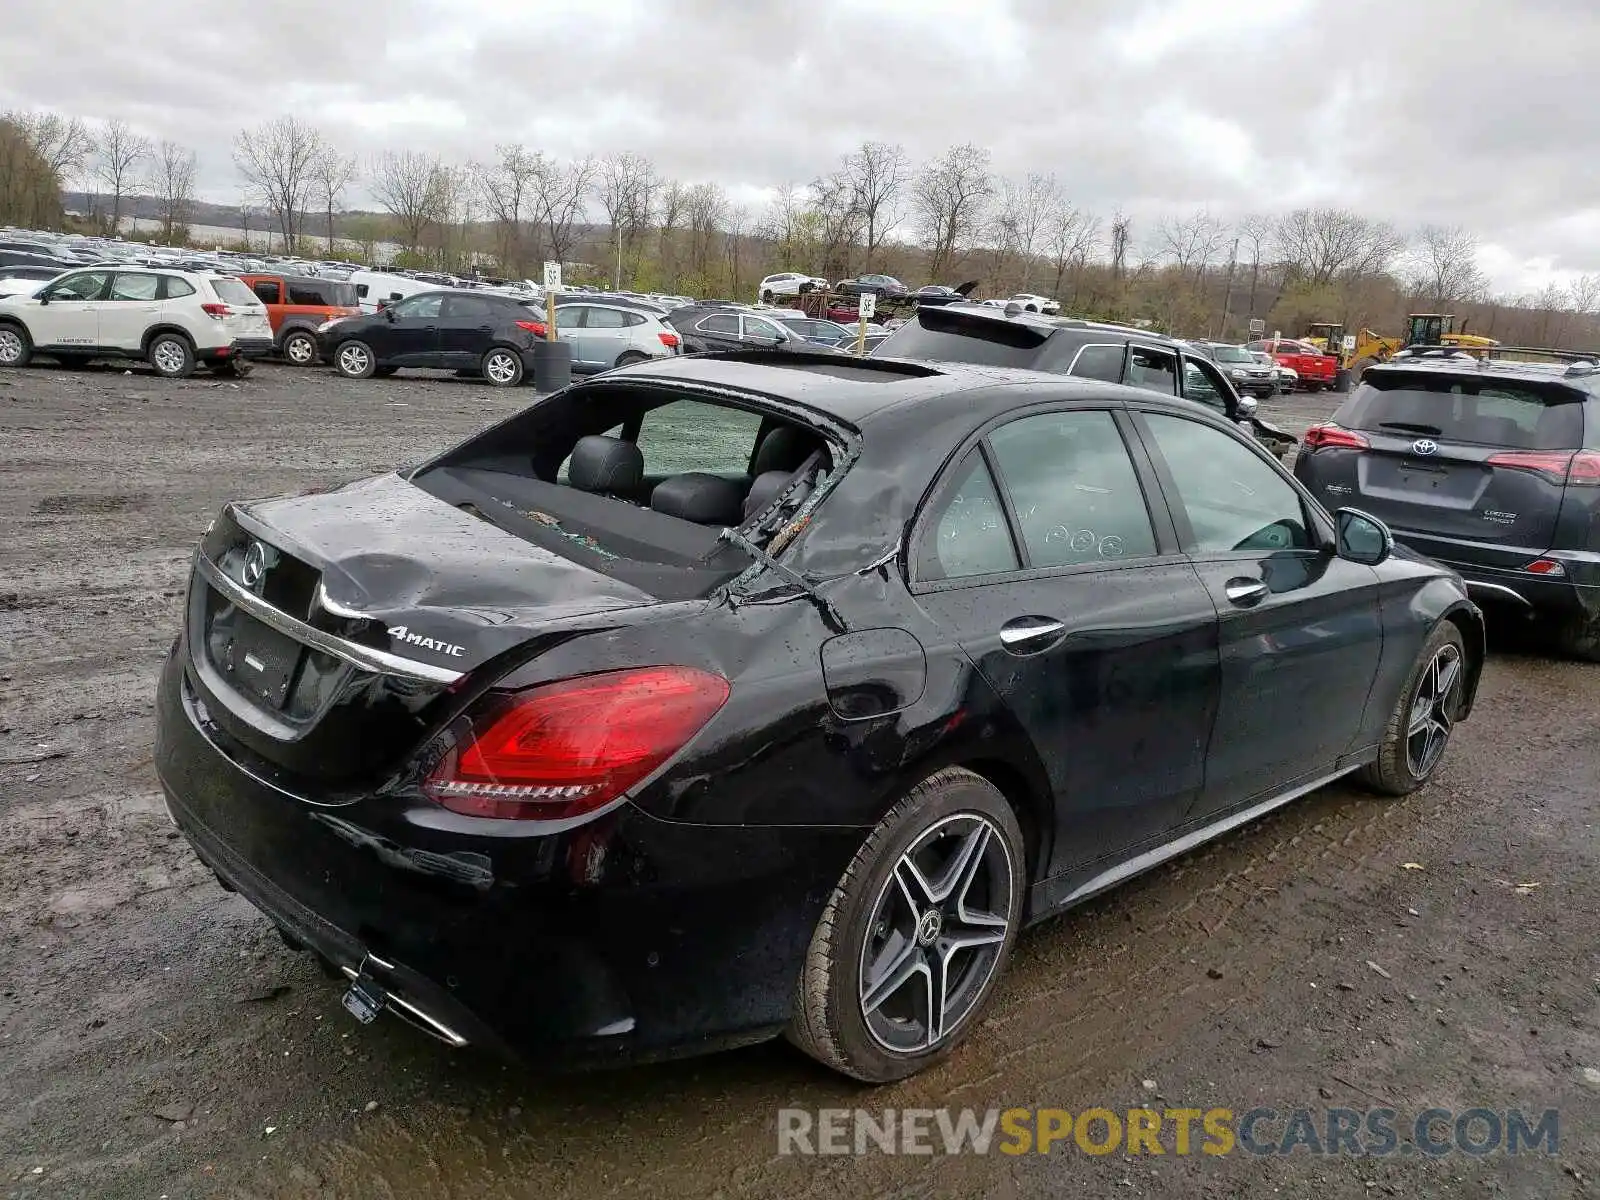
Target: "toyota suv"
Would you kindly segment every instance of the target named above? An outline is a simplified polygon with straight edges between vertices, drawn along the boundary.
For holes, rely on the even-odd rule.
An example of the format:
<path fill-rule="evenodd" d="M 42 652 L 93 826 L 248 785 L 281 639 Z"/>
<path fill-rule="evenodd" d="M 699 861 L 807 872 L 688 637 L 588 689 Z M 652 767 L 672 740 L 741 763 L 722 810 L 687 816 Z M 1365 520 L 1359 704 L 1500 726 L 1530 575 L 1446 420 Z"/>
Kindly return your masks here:
<path fill-rule="evenodd" d="M 1000 307 L 970 303 L 918 309 L 912 317 L 895 330 L 873 351 L 873 357 L 974 363 L 1084 376 L 1196 401 L 1250 427 L 1257 439 L 1281 457 L 1297 446 L 1295 437 L 1257 417 L 1255 399 L 1242 399 L 1214 361 L 1191 346 L 1154 332 L 1121 325 L 1051 317 L 1027 312 L 1015 301 Z"/>
<path fill-rule="evenodd" d="M 220 372 L 237 373 L 241 360 L 270 354 L 274 346 L 265 307 L 239 279 L 229 276 L 131 266 L 92 268 L 65 272 L 29 293 L 0 297 L 0 367 L 22 367 L 37 353 L 71 365 L 98 359 L 133 359 L 147 361 L 160 376 L 185 377 L 201 362 Z"/>
<path fill-rule="evenodd" d="M 1308 429 L 1293 471 L 1327 506 L 1357 507 L 1387 522 L 1400 542 L 1457 570 L 1481 605 L 1536 619 L 1564 653 L 1600 662 L 1600 357 L 1501 348 L 1483 358 L 1446 349 L 1401 352 L 1387 364 L 1371 366 L 1328 423 Z M 1505 356 L 1563 358 L 1571 361 L 1515 361 Z"/>

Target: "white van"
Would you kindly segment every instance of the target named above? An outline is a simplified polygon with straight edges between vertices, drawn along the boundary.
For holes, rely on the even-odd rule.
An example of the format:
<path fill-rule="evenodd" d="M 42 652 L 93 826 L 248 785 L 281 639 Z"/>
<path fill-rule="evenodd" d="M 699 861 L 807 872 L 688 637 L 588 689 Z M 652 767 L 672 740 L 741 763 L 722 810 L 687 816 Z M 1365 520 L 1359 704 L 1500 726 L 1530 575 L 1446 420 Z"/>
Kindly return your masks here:
<path fill-rule="evenodd" d="M 369 314 L 377 311 L 381 302 L 391 302 L 422 292 L 439 290 L 439 285 L 422 281 L 406 276 L 381 272 L 359 270 L 351 273 L 347 281 L 355 286 L 361 312 Z"/>

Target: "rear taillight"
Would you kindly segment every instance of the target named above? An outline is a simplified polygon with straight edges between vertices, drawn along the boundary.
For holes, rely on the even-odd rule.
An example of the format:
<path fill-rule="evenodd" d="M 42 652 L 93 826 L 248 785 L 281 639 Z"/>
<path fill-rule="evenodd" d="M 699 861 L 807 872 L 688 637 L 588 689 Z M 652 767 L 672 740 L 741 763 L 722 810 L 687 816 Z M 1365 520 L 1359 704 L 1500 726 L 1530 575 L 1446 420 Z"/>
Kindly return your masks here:
<path fill-rule="evenodd" d="M 1546 577 L 1564 577 L 1566 573 L 1564 565 L 1556 560 L 1545 559 L 1541 558 L 1529 562 L 1522 568 L 1525 572 Z"/>
<path fill-rule="evenodd" d="M 1365 450 L 1370 448 L 1370 443 L 1365 436 L 1331 423 L 1310 426 L 1305 432 L 1302 439 L 1302 449 L 1312 451 L 1324 448 L 1341 448 Z"/>
<path fill-rule="evenodd" d="M 726 702 L 730 686 L 722 677 L 688 667 L 670 666 L 610 672 L 539 686 L 521 694 L 510 708 L 447 754 L 428 776 L 423 790 L 445 808 L 466 815 L 508 819 L 555 820 L 588 813 L 616 799 L 676 754 Z"/>
<path fill-rule="evenodd" d="M 517 327 L 538 337 L 542 338 L 547 335 L 547 327 L 545 323 L 534 321 L 524 321 L 520 320 L 515 322 Z"/>
<path fill-rule="evenodd" d="M 228 305 L 223 303 L 202 303 L 202 309 L 207 315 L 216 320 L 222 320 L 234 315 L 232 308 Z"/>
<path fill-rule="evenodd" d="M 1535 473 L 1553 483 L 1577 486 L 1600 486 L 1600 452 L 1556 452 L 1518 451 L 1495 454 L 1487 460 L 1488 465 Z"/>
<path fill-rule="evenodd" d="M 679 337 L 674 333 L 662 331 L 658 333 L 658 337 L 663 346 L 669 349 L 677 349 L 680 343 Z"/>

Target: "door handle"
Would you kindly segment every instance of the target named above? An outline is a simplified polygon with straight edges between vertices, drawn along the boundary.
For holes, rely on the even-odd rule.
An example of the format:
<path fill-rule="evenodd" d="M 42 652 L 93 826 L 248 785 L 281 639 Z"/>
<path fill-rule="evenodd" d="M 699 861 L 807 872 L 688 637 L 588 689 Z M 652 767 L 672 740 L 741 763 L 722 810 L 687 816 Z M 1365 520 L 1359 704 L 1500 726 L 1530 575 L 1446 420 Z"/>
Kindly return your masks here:
<path fill-rule="evenodd" d="M 1000 639 L 1003 647 L 1011 653 L 1025 655 L 1042 651 L 1061 639 L 1067 628 L 1064 622 L 1043 616 L 1029 616 L 1015 619 L 1005 624 L 1000 631 Z"/>
<path fill-rule="evenodd" d="M 1263 600 L 1269 593 L 1269 587 L 1262 580 L 1243 577 L 1227 580 L 1225 587 L 1225 595 L 1232 604 L 1242 607 L 1251 607 Z"/>

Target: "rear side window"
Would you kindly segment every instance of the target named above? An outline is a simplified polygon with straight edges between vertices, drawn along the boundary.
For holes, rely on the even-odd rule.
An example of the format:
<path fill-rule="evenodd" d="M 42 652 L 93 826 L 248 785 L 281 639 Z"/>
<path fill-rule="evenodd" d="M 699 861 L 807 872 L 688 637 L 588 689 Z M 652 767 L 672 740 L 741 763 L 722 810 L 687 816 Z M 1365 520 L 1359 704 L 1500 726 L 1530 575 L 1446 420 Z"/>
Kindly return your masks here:
<path fill-rule="evenodd" d="M 162 281 L 163 286 L 162 293 L 162 299 L 177 299 L 194 295 L 196 290 L 192 285 L 185 280 L 175 276 L 163 276 Z"/>
<path fill-rule="evenodd" d="M 974 447 L 956 469 L 954 485 L 941 497 L 920 549 L 918 560 L 918 578 L 931 581 L 963 578 L 1015 571 L 1020 564 L 992 476 L 980 452 Z"/>
<path fill-rule="evenodd" d="M 253 285 L 254 293 L 262 303 L 275 305 L 281 303 L 281 289 L 279 283 L 275 281 L 260 280 Z"/>
<path fill-rule="evenodd" d="M 1109 411 L 1075 411 L 1042 414 L 1017 420 L 996 430 L 989 438 L 998 469 L 1007 489 L 1032 568 L 1071 566 L 1155 555 L 1156 544 L 1142 490 L 1127 449 Z"/>
<path fill-rule="evenodd" d="M 625 314 L 619 310 L 595 307 L 589 307 L 587 314 L 586 327 L 592 329 L 618 329 L 623 328 L 628 324 Z"/>
<path fill-rule="evenodd" d="M 114 279 L 109 299 L 113 301 L 127 301 L 134 302 L 155 300 L 158 292 L 158 277 L 151 274 L 118 272 Z"/>
<path fill-rule="evenodd" d="M 1121 382 L 1123 362 L 1126 348 L 1123 344 L 1105 345 L 1086 345 L 1079 350 L 1070 368 L 1069 374 L 1115 383 Z"/>
<path fill-rule="evenodd" d="M 475 318 L 492 316 L 495 312 L 494 305 L 481 297 L 466 295 L 451 294 L 445 298 L 442 308 L 442 317 L 447 318 Z"/>
<path fill-rule="evenodd" d="M 1452 441 L 1525 450 L 1576 450 L 1584 444 L 1582 395 L 1559 385 L 1546 386 L 1524 381 L 1447 377 L 1427 378 L 1411 374 L 1371 372 L 1334 418 L 1347 428 L 1405 436 L 1434 437 Z"/>

